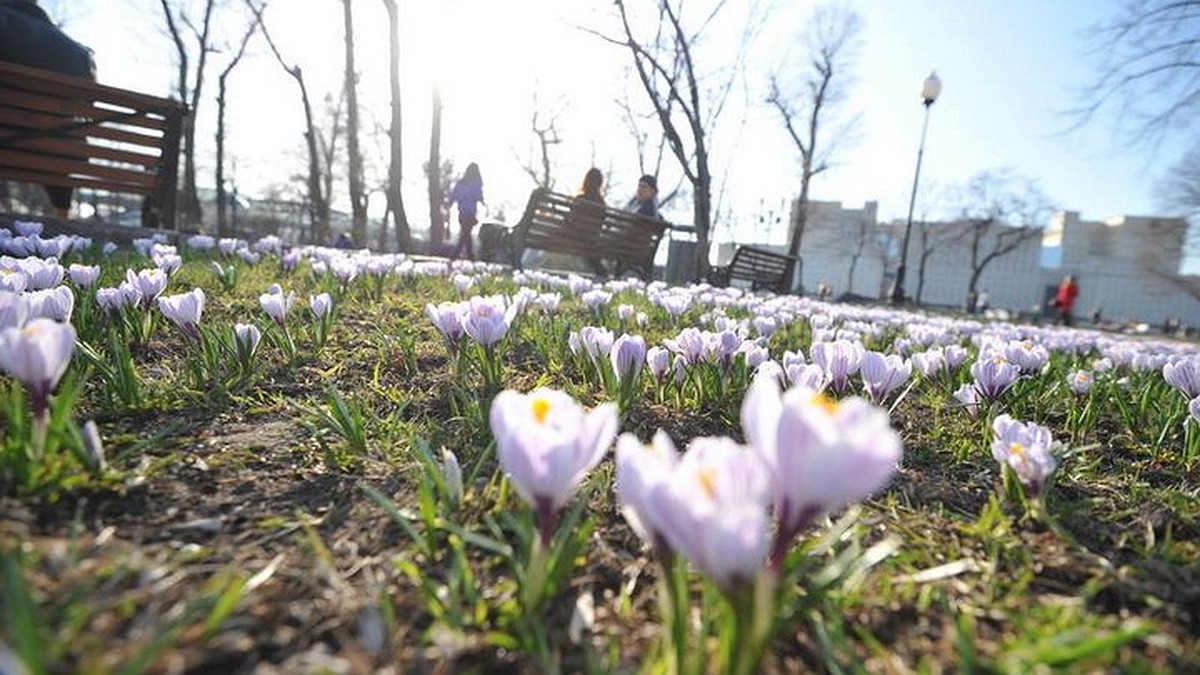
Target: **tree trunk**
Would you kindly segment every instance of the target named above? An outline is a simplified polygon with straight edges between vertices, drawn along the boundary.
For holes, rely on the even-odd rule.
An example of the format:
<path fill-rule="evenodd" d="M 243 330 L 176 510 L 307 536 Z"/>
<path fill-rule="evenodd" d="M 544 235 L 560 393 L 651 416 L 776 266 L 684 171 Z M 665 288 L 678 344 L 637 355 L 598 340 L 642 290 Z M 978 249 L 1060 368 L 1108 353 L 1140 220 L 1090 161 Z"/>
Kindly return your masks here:
<path fill-rule="evenodd" d="M 389 16 L 389 62 L 391 109 L 390 136 L 391 147 L 387 193 L 388 210 L 392 213 L 398 247 L 402 252 L 412 253 L 411 233 L 402 198 L 402 144 L 400 68 L 400 42 L 398 9 L 396 0 L 383 0 Z"/>
<path fill-rule="evenodd" d="M 345 61 L 345 87 L 347 110 L 347 136 L 348 174 L 352 221 L 352 237 L 357 246 L 367 246 L 367 215 L 362 154 L 359 142 L 359 114 L 357 96 L 357 76 L 355 65 L 353 19 L 350 0 L 343 0 Z"/>
<path fill-rule="evenodd" d="M 226 77 L 230 71 L 226 70 L 221 76 L 218 81 L 217 112 L 217 128 L 215 136 L 216 150 L 215 180 L 217 219 L 217 233 L 219 237 L 230 237 L 227 215 L 224 164 L 226 93 Z"/>
<path fill-rule="evenodd" d="M 227 80 L 244 55 L 247 44 L 258 28 L 258 21 L 254 20 L 243 37 L 238 50 L 218 77 L 217 116 L 215 183 L 217 207 L 217 232 L 219 237 L 227 237 L 231 235 L 227 212 L 227 199 L 224 169 L 226 129 L 225 123 Z"/>
<path fill-rule="evenodd" d="M 301 69 L 296 65 L 290 72 L 300 88 L 306 124 L 305 139 L 309 156 L 309 168 L 307 181 L 310 217 L 314 243 L 321 245 L 329 245 L 330 239 L 329 206 L 322 185 L 322 175 L 316 128 L 314 124 L 311 105 Z"/>
<path fill-rule="evenodd" d="M 445 239 L 445 224 L 443 208 L 444 196 L 441 181 L 441 159 L 440 154 L 442 107 L 440 89 L 435 83 L 432 93 L 432 121 L 428 162 L 426 167 L 429 204 L 430 232 L 430 250 L 434 251 Z"/>

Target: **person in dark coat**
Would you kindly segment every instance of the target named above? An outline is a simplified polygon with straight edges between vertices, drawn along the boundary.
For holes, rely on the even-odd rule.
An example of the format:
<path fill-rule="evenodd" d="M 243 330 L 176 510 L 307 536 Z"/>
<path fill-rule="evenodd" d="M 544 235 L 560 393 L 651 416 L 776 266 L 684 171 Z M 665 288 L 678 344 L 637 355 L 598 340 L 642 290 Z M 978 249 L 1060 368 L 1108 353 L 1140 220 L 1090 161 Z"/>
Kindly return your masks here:
<path fill-rule="evenodd" d="M 69 37 L 58 28 L 35 0 L 0 0 L 0 61 L 51 71 L 67 75 L 95 80 L 95 64 L 92 51 Z M 73 189 L 64 186 L 45 186 L 51 202 L 61 218 L 67 217 L 71 204 Z"/>

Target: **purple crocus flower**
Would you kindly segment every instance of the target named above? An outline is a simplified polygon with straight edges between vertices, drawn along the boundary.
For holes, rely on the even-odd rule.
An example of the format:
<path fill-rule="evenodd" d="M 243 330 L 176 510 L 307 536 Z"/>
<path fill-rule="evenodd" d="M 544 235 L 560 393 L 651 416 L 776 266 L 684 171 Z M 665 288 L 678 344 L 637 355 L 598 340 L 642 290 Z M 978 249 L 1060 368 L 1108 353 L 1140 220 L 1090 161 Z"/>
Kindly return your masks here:
<path fill-rule="evenodd" d="M 468 308 L 467 303 L 443 302 L 436 305 L 431 303 L 426 305 L 425 311 L 426 315 L 432 322 L 448 344 L 453 345 L 464 335 L 462 319 Z"/>
<path fill-rule="evenodd" d="M 869 351 L 864 355 L 860 370 L 860 374 L 866 387 L 869 396 L 875 403 L 881 403 L 894 391 L 908 381 L 911 376 L 912 366 L 911 362 L 895 354 L 885 355 L 879 352 Z"/>
<path fill-rule="evenodd" d="M 543 545 L 547 545 L 552 537 L 555 513 L 569 500 L 587 474 L 602 458 L 616 436 L 618 421 L 616 405 L 608 403 L 586 412 L 570 395 L 557 390 L 540 388 L 525 394 L 512 390 L 501 391 L 493 401 L 490 412 L 490 426 L 497 445 L 497 457 L 515 490 L 536 511 Z"/>
<path fill-rule="evenodd" d="M 1010 467 L 1028 489 L 1031 496 L 1038 497 L 1047 479 L 1057 466 L 1057 462 L 1051 452 L 1055 445 L 1048 428 L 1032 423 L 1025 423 L 1015 420 L 1007 415 L 1000 415 L 993 422 L 994 439 L 992 445 L 993 455 L 1001 465 Z"/>
<path fill-rule="evenodd" d="M 13 327 L 0 330 L 0 367 L 12 377 L 23 384 L 30 395 L 31 405 L 35 418 L 40 418 L 46 410 L 48 396 L 54 389 L 65 372 L 74 351 L 76 335 L 75 329 L 68 323 L 61 323 L 45 318 L 35 318 L 19 328 Z"/>
<path fill-rule="evenodd" d="M 662 384 L 670 371 L 671 363 L 671 355 L 669 351 L 659 346 L 653 346 L 648 349 L 646 353 L 646 358 L 647 364 L 651 372 L 658 382 Z"/>
<path fill-rule="evenodd" d="M 101 271 L 100 266 L 96 265 L 91 266 L 74 263 L 69 266 L 68 271 L 69 277 L 74 284 L 82 289 L 90 288 L 99 278 Z"/>
<path fill-rule="evenodd" d="M 75 302 L 74 292 L 68 286 L 60 286 L 50 289 L 28 292 L 24 295 L 30 318 L 42 317 L 47 318 L 60 322 L 70 322 Z"/>
<path fill-rule="evenodd" d="M 705 354 L 707 345 L 704 333 L 695 327 L 689 327 L 684 329 L 674 338 L 663 340 L 666 347 L 676 354 L 682 356 L 689 365 L 699 362 Z"/>
<path fill-rule="evenodd" d="M 1190 400 L 1200 396 L 1200 357 L 1191 356 L 1168 362 L 1162 366 L 1162 373 L 1165 381 L 1173 387 L 1180 391 L 1184 396 Z"/>
<path fill-rule="evenodd" d="M 622 506 L 621 512 L 637 535 L 650 546 L 661 549 L 667 546 L 661 532 L 666 528 L 651 521 L 654 514 L 647 504 L 652 489 L 664 482 L 679 461 L 679 454 L 669 436 L 660 428 L 649 444 L 642 444 L 634 434 L 626 433 L 617 438 L 615 461 L 616 468 L 615 487 Z"/>
<path fill-rule="evenodd" d="M 195 340 L 201 340 L 198 326 L 205 303 L 205 295 L 202 289 L 196 288 L 188 293 L 159 297 L 157 301 L 160 311 L 190 337 Z"/>
<path fill-rule="evenodd" d="M 970 371 L 973 378 L 975 387 L 983 398 L 989 401 L 994 401 L 1018 379 L 1020 375 L 1019 367 L 1011 363 L 1001 354 L 997 352 L 989 356 L 981 356 L 971 367 Z"/>
<path fill-rule="evenodd" d="M 814 343 L 810 350 L 811 361 L 820 366 L 829 374 L 831 385 L 836 392 L 840 394 L 847 390 L 850 378 L 859 371 L 864 354 L 866 350 L 861 343 L 844 340 Z"/>
<path fill-rule="evenodd" d="M 295 302 L 295 291 L 285 294 L 277 285 L 273 285 L 267 293 L 260 295 L 260 304 L 263 310 L 282 328 L 285 324 L 286 317 Z"/>
<path fill-rule="evenodd" d="M 862 399 L 851 398 L 839 403 L 822 394 L 798 387 L 791 388 L 781 395 L 778 384 L 769 378 L 755 378 L 743 402 L 741 416 L 747 441 L 768 469 L 779 530 L 770 559 L 777 570 L 796 535 L 819 515 L 864 498 L 887 483 L 895 472 L 902 453 L 902 442 L 899 435 L 891 426 L 886 412 Z"/>
<path fill-rule="evenodd" d="M 0 329 L 13 328 L 20 328 L 24 326 L 29 316 L 29 307 L 26 298 L 21 294 L 0 290 Z"/>
<path fill-rule="evenodd" d="M 168 282 L 168 274 L 161 269 L 156 268 L 137 271 L 127 270 L 125 283 L 138 294 L 140 306 L 146 309 L 150 308 L 155 300 L 165 289 Z"/>
<path fill-rule="evenodd" d="M 623 334 L 612 343 L 609 355 L 613 371 L 619 381 L 634 380 L 640 375 L 646 359 L 647 349 L 644 338 L 636 335 Z"/>
<path fill-rule="evenodd" d="M 659 467 L 665 476 L 650 486 L 643 504 L 645 520 L 667 544 L 671 550 L 683 556 L 701 573 L 712 580 L 727 593 L 751 582 L 761 570 L 770 546 L 770 524 L 766 508 L 769 497 L 769 479 L 766 469 L 751 452 L 727 437 L 701 437 L 694 439 L 681 459 L 672 466 L 665 461 Z"/>
<path fill-rule="evenodd" d="M 332 308 L 333 302 L 332 298 L 329 293 L 321 293 L 310 297 L 310 308 L 314 315 L 318 319 L 323 319 L 329 313 Z"/>
<path fill-rule="evenodd" d="M 489 348 L 505 336 L 516 313 L 516 305 L 506 307 L 504 296 L 473 296 L 468 302 L 466 314 L 463 320 L 463 329 L 466 334 L 486 348 Z"/>

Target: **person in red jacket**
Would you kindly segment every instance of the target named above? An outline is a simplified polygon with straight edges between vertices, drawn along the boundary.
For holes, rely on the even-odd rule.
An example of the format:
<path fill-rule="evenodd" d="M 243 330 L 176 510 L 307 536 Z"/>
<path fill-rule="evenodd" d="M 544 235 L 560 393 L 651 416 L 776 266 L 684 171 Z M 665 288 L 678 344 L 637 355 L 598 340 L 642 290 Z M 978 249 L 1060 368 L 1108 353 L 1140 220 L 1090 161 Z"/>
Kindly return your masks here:
<path fill-rule="evenodd" d="M 1079 293 L 1079 288 L 1072 275 L 1067 275 L 1063 279 L 1058 288 L 1055 299 L 1054 304 L 1057 309 L 1061 322 L 1065 325 L 1072 326 L 1072 310 Z"/>

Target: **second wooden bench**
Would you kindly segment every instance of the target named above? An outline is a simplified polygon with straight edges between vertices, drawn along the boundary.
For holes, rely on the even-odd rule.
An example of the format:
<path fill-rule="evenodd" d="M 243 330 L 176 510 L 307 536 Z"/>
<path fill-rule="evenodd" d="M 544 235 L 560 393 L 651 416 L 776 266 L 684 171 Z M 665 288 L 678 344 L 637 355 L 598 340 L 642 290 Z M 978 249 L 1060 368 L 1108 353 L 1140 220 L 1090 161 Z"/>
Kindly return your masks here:
<path fill-rule="evenodd" d="M 728 265 L 712 268 L 708 276 L 709 282 L 719 286 L 726 287 L 734 280 L 750 281 L 753 291 L 765 288 L 782 294 L 788 291 L 784 286 L 789 270 L 795 265 L 796 257 L 767 250 L 746 246 L 738 246 Z"/>

